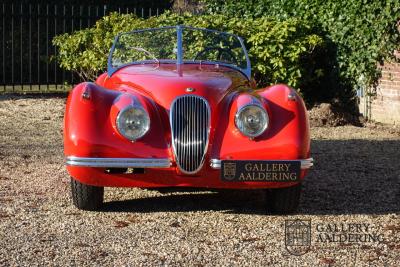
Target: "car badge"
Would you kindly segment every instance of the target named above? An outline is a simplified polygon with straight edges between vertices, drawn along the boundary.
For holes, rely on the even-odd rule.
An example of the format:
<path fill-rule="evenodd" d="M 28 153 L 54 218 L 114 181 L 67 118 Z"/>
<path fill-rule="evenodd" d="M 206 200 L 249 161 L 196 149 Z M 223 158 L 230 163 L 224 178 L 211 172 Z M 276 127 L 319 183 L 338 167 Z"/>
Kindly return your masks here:
<path fill-rule="evenodd" d="M 196 90 L 193 88 L 192 88 L 188 87 L 190 88 L 186 88 L 186 92 L 190 92 L 188 93 L 193 92 Z"/>
<path fill-rule="evenodd" d="M 233 180 L 235 178 L 236 172 L 236 163 L 228 163 L 226 162 L 222 165 L 224 165 L 223 170 L 224 168 L 224 178 L 228 180 Z"/>

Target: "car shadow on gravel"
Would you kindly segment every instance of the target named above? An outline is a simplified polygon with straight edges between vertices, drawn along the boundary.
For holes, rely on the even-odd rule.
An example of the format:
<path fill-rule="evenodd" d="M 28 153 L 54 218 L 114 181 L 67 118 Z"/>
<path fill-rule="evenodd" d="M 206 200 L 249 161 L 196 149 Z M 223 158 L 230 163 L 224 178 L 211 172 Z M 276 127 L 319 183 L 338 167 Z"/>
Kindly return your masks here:
<path fill-rule="evenodd" d="M 312 140 L 312 155 L 315 160 L 315 165 L 303 184 L 303 193 L 298 214 L 310 215 L 365 214 L 380 214 L 399 213 L 400 209 L 400 140 Z M 121 201 L 114 201 L 106 203 L 103 211 L 110 212 L 120 211 L 127 212 L 180 212 L 203 211 L 219 211 L 228 213 L 251 214 L 265 214 L 265 198 L 261 190 L 227 190 L 229 191 L 162 194 L 150 197 Z"/>
<path fill-rule="evenodd" d="M 164 194 L 160 194 L 157 196 L 121 201 L 114 201 L 105 203 L 103 211 L 110 212 L 141 212 L 145 213 L 154 212 L 182 212 L 205 211 L 218 211 L 230 213 L 251 214 L 265 214 L 264 195 L 261 190 L 254 190 L 250 191 L 242 190 L 222 190 L 213 192 L 212 191 L 182 192 Z"/>

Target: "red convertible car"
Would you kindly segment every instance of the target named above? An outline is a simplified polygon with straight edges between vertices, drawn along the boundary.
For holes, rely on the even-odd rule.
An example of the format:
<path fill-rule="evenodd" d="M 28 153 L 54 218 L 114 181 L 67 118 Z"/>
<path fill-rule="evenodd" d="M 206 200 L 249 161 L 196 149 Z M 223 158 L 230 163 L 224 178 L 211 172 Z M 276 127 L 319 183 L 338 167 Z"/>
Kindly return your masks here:
<path fill-rule="evenodd" d="M 140 30 L 119 34 L 115 39 L 108 58 L 108 71 L 98 77 L 95 83 L 85 82 L 78 85 L 70 92 L 67 102 L 64 123 L 64 147 L 67 169 L 71 177 L 72 198 L 75 206 L 84 210 L 99 210 L 103 203 L 104 187 L 132 187 L 157 189 L 183 187 L 212 190 L 217 189 L 264 189 L 266 196 L 266 205 L 275 212 L 286 213 L 295 211 L 298 205 L 301 191 L 301 184 L 308 170 L 314 164 L 310 155 L 309 123 L 304 103 L 295 90 L 283 84 L 257 89 L 251 78 L 249 58 L 242 39 L 235 35 L 218 31 L 181 26 Z"/>

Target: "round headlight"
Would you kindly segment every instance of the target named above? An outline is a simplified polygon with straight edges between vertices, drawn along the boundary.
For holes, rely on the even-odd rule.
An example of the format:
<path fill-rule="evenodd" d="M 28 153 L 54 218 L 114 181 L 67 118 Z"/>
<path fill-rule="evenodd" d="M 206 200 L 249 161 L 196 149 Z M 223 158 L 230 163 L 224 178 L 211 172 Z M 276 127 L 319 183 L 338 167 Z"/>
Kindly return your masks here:
<path fill-rule="evenodd" d="M 265 109 L 258 105 L 247 105 L 243 107 L 236 113 L 235 120 L 236 127 L 240 130 L 240 132 L 246 136 L 253 138 L 261 135 L 265 131 L 268 126 L 269 122 L 269 118 L 267 113 Z"/>
<path fill-rule="evenodd" d="M 116 119 L 116 123 L 118 130 L 122 135 L 128 139 L 133 141 L 138 139 L 142 137 L 146 134 L 149 129 L 150 125 L 150 119 L 148 114 L 142 107 L 138 106 L 130 106 L 120 111 Z"/>

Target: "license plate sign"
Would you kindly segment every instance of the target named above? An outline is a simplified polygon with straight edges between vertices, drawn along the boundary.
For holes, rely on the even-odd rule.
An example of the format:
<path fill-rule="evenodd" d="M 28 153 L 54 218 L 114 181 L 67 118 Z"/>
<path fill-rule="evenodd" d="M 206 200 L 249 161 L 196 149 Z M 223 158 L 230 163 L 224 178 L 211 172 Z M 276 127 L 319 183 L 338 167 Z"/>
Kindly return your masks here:
<path fill-rule="evenodd" d="M 296 182 L 300 181 L 300 173 L 301 165 L 300 161 L 265 161 L 243 160 L 225 160 L 221 162 L 221 180 L 232 182 Z"/>

